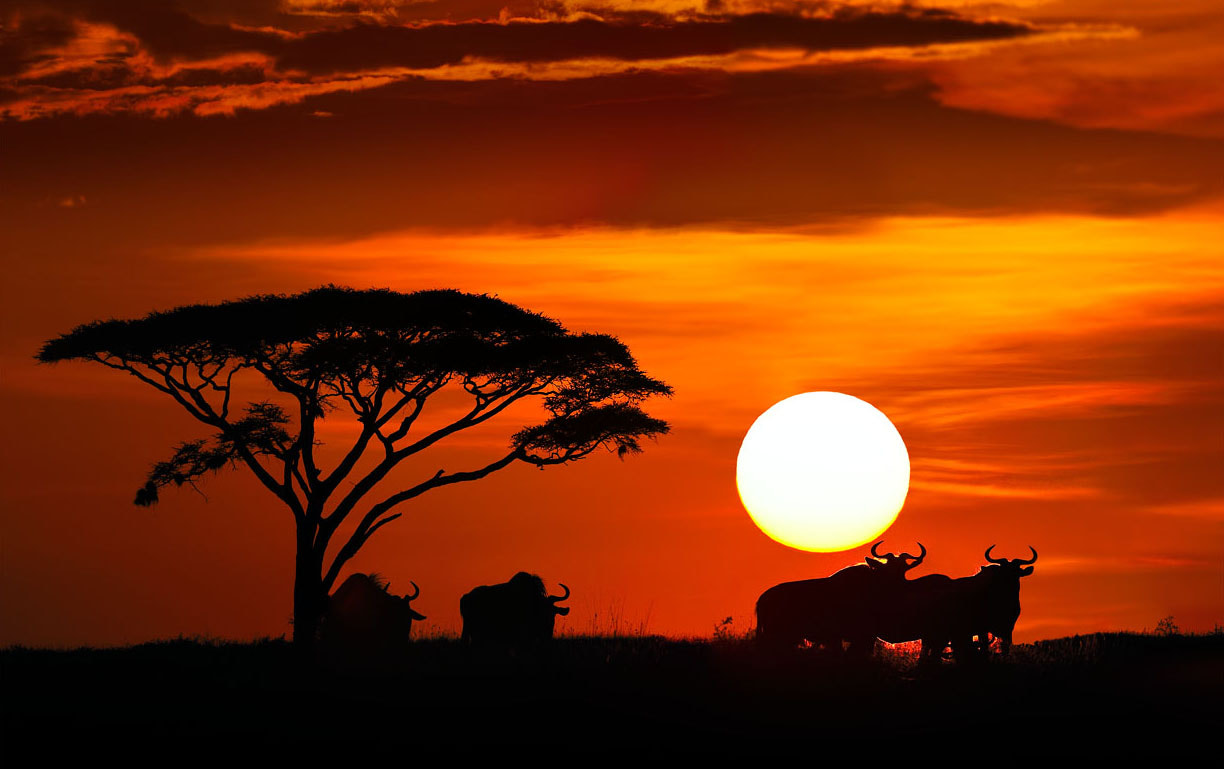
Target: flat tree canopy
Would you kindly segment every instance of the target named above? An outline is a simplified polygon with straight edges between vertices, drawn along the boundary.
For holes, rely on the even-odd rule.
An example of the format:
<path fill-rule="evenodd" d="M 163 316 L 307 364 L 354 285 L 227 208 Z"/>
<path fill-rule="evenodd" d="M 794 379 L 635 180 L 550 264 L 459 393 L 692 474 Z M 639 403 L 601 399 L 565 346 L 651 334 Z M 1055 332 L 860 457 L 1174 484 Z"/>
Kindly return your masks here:
<path fill-rule="evenodd" d="M 408 293 L 327 286 L 293 295 L 261 295 L 214 305 L 190 305 L 136 319 L 95 321 L 45 343 L 37 357 L 40 361 L 89 360 L 125 372 L 174 399 L 188 413 L 215 431 L 210 437 L 181 443 L 167 460 L 155 464 L 134 501 L 151 506 L 166 485 L 184 485 L 227 466 L 243 464 L 293 513 L 299 535 L 295 589 L 295 642 L 310 643 L 326 597 L 344 565 L 377 529 L 401 516 L 397 506 L 438 486 L 478 479 L 518 461 L 542 467 L 577 460 L 602 447 L 623 455 L 641 452 L 641 439 L 667 433 L 667 424 L 646 414 L 640 406 L 650 396 L 671 394 L 671 387 L 643 373 L 625 345 L 611 335 L 569 332 L 555 320 L 492 297 L 442 289 Z M 525 398 L 541 404 L 546 418 L 511 434 L 505 453 L 481 467 L 452 472 L 439 471 L 415 484 L 366 501 L 393 467 L 454 433 L 486 422 Z M 316 458 L 316 422 L 341 412 L 359 422 L 360 432 L 334 467 L 322 468 Z M 429 397 L 447 387 L 466 392 L 472 407 L 450 423 L 424 432 L 413 428 Z M 256 372 L 284 396 L 279 401 L 240 402 L 234 393 L 237 373 Z M 355 526 L 328 564 L 327 549 L 342 524 L 360 507 Z M 369 449 L 377 463 L 343 487 Z"/>

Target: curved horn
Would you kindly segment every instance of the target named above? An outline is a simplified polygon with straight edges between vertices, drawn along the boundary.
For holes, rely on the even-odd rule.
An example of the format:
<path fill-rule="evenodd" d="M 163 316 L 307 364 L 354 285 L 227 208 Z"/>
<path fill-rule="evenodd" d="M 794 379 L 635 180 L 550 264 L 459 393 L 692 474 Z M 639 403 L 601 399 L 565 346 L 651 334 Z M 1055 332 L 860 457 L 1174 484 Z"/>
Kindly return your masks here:
<path fill-rule="evenodd" d="M 886 556 L 881 555 L 877 552 L 877 548 L 884 542 L 882 540 L 872 545 L 870 552 L 873 557 L 879 558 L 883 558 Z"/>
<path fill-rule="evenodd" d="M 570 589 L 563 583 L 558 583 L 565 591 L 564 595 L 560 596 L 548 596 L 548 598 L 551 602 L 556 603 L 567 599 L 570 595 Z"/>
<path fill-rule="evenodd" d="M 914 562 L 907 565 L 906 569 L 911 569 L 922 563 L 927 553 L 926 549 L 921 542 L 918 542 L 920 553 L 918 556 L 913 556 L 903 552 L 902 557 L 907 560 L 911 560 Z"/>
<path fill-rule="evenodd" d="M 988 562 L 1001 565 L 1005 565 L 1007 563 L 1007 559 L 1003 558 L 995 558 L 991 557 L 991 552 L 996 545 L 991 545 L 985 552 L 985 558 Z"/>
<path fill-rule="evenodd" d="M 1032 558 L 1027 560 L 1021 559 L 1014 559 L 1012 563 L 1020 566 L 1033 564 L 1037 559 L 1037 553 L 1035 549 L 1030 544 L 1030 549 L 1032 553 Z"/>
<path fill-rule="evenodd" d="M 410 580 L 410 583 L 413 587 L 415 591 L 412 595 L 405 595 L 404 598 L 405 600 L 410 601 L 418 597 L 420 593 L 420 590 L 416 583 Z"/>

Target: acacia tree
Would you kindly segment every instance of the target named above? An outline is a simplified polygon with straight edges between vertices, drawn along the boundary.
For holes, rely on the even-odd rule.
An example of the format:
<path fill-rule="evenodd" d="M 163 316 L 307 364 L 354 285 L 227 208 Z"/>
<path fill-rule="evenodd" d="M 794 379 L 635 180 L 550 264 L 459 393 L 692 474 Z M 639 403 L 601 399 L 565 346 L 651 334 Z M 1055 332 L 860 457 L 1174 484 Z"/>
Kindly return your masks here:
<path fill-rule="evenodd" d="M 639 406 L 650 396 L 671 394 L 671 387 L 643 373 L 625 345 L 611 335 L 569 332 L 556 321 L 492 297 L 442 289 L 411 293 L 326 286 L 295 295 L 261 295 L 215 305 L 189 305 L 137 319 L 95 321 L 45 343 L 37 357 L 40 361 L 89 360 L 122 371 L 174 399 L 190 415 L 216 432 L 209 437 L 180 443 L 167 460 L 154 464 L 134 503 L 152 506 L 163 486 L 194 484 L 202 476 L 229 466 L 245 466 L 291 512 L 296 529 L 296 564 L 293 605 L 294 645 L 306 650 L 313 644 L 326 599 L 343 567 L 375 532 L 402 515 L 402 504 L 440 486 L 477 480 L 518 461 L 542 467 L 575 461 L 602 447 L 623 455 L 641 452 L 641 439 L 669 432 L 667 424 L 646 414 Z M 543 406 L 544 420 L 513 433 L 506 452 L 481 467 L 451 472 L 443 470 L 383 496 L 375 490 L 397 465 L 459 431 L 487 422 L 515 403 L 530 399 Z M 338 413 L 357 421 L 360 431 L 331 467 L 321 467 L 317 423 Z M 445 388 L 466 393 L 472 406 L 458 417 L 428 431 L 414 429 L 428 399 Z M 258 375 L 281 395 L 239 406 L 234 388 Z"/>

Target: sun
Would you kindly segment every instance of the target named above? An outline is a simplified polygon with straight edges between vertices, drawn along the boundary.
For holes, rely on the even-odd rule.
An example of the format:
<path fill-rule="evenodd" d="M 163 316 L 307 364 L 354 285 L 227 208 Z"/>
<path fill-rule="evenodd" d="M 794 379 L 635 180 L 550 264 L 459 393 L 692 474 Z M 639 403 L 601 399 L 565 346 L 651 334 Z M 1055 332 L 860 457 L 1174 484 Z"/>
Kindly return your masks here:
<path fill-rule="evenodd" d="M 737 459 L 737 485 L 742 503 L 758 527 L 774 540 L 801 550 L 828 552 L 846 550 L 872 540 L 889 527 L 897 518 L 908 492 L 910 473 L 909 454 L 899 432 L 886 415 L 862 399 L 836 392 L 806 392 L 782 400 L 761 414 L 747 431 Z"/>

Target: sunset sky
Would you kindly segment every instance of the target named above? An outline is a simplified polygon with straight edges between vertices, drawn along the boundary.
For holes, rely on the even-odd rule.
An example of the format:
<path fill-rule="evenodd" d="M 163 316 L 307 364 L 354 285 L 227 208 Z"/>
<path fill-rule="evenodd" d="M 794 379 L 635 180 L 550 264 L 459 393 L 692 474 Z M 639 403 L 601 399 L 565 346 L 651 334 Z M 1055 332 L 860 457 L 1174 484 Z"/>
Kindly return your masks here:
<path fill-rule="evenodd" d="M 812 555 L 773 542 L 754 527 L 735 493 L 735 453 L 753 419 L 776 401 L 804 391 L 837 390 L 865 399 L 891 417 L 909 447 L 913 484 L 884 548 L 931 553 L 915 573 L 973 574 L 989 544 L 1007 558 L 1040 553 L 1034 575 L 1023 580 L 1018 641 L 1106 630 L 1149 630 L 1168 614 L 1186 631 L 1224 625 L 1224 45 L 1219 0 L 844 3 L 797 0 L 179 0 L 8 1 L 0 13 L 0 419 L 0 645 L 108 645 L 195 634 L 244 639 L 289 633 L 294 545 L 292 515 L 244 470 L 225 471 L 193 489 L 167 490 L 153 509 L 131 505 L 147 471 L 179 442 L 208 434 L 168 398 L 119 373 L 85 363 L 35 364 L 41 343 L 88 321 L 328 284 L 487 293 L 557 319 L 572 330 L 616 334 L 676 395 L 647 404 L 673 431 L 624 462 L 608 453 L 542 472 L 521 463 L 479 482 L 431 491 L 368 543 L 350 569 L 383 573 L 397 594 L 418 583 L 424 633 L 459 630 L 459 596 L 524 569 L 573 589 L 563 632 L 638 632 L 707 637 L 725 617 L 747 632 L 756 596 L 777 582 L 826 575 L 863 557 L 867 549 Z M 437 471 L 482 465 L 500 456 L 523 415 L 510 412 L 496 428 L 458 436 L 395 476 L 403 488 Z M 320 438 L 337 448 L 355 432 L 343 417 L 329 420 Z"/>

